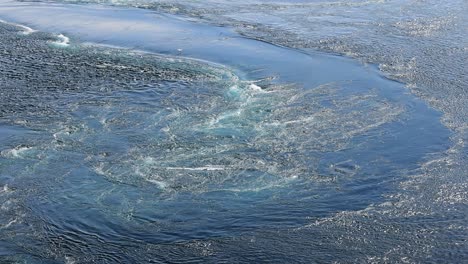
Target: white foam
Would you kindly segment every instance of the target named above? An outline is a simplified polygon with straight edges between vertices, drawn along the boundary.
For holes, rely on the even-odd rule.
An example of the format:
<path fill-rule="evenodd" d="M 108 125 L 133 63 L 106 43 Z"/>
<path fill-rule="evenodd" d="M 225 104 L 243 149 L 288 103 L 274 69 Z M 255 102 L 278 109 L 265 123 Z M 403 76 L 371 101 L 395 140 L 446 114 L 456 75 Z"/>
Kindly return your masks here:
<path fill-rule="evenodd" d="M 249 86 L 249 88 L 255 91 L 263 92 L 263 89 L 259 86 L 253 83 L 252 82 Z"/>
<path fill-rule="evenodd" d="M 143 160 L 143 162 L 147 165 L 151 165 L 156 163 L 156 160 L 152 157 L 145 157 Z"/>
<path fill-rule="evenodd" d="M 0 210 L 5 211 L 9 211 L 14 205 L 14 200 L 10 199 L 5 201 L 1 204 L 0 209 Z"/>
<path fill-rule="evenodd" d="M 236 110 L 224 113 L 217 117 L 213 119 L 210 119 L 209 126 L 210 128 L 214 128 L 218 127 L 216 125 L 220 123 L 222 121 L 226 119 L 238 117 L 240 117 L 242 113 L 242 109 L 238 109 Z"/>
<path fill-rule="evenodd" d="M 62 34 L 60 34 L 57 36 L 58 40 L 54 42 L 51 42 L 55 45 L 64 47 L 69 46 L 70 40 L 68 37 Z"/>
<path fill-rule="evenodd" d="M 34 32 L 35 32 L 37 31 L 29 27 L 17 24 L 14 24 L 17 26 L 22 28 L 23 30 L 24 31 L 18 33 L 25 35 L 28 35 Z"/>
<path fill-rule="evenodd" d="M 9 158 L 22 158 L 24 153 L 28 150 L 32 149 L 29 147 L 15 147 L 17 148 L 2 151 L 0 152 L 0 156 L 1 156 Z"/>
<path fill-rule="evenodd" d="M 98 164 L 100 165 L 93 167 L 94 171 L 98 174 L 100 175 L 107 176 L 106 170 L 105 172 L 102 164 Z"/>
<path fill-rule="evenodd" d="M 37 31 L 38 30 L 35 30 L 29 27 L 22 25 L 16 25 L 24 29 L 25 30 L 21 32 L 21 34 L 26 35 L 28 35 Z"/>
<path fill-rule="evenodd" d="M 180 170 L 197 171 L 221 171 L 225 170 L 225 167 L 216 165 L 206 165 L 208 166 L 200 167 L 166 167 L 166 169 L 171 170 Z"/>
<path fill-rule="evenodd" d="M 242 193 L 243 192 L 259 192 L 276 188 L 283 188 L 288 184 L 298 179 L 298 175 L 292 175 L 291 177 L 287 177 L 279 180 L 266 183 L 260 186 L 252 186 L 245 188 L 233 188 L 219 189 L 225 191 Z"/>
<path fill-rule="evenodd" d="M 32 33 L 38 31 L 24 25 L 13 23 L 2 20 L 0 20 L 1 23 L 3 23 L 11 25 L 22 28 L 24 30 L 18 33 L 25 35 L 28 35 Z"/>
<path fill-rule="evenodd" d="M 9 185 L 4 185 L 0 190 L 0 194 L 8 194 L 12 192 L 12 190 L 7 186 Z"/>
<path fill-rule="evenodd" d="M 65 256 L 65 263 L 68 264 L 75 264 L 76 262 L 77 261 L 73 258 L 68 256 Z"/>
<path fill-rule="evenodd" d="M 8 228 L 13 224 L 17 222 L 18 221 L 16 218 L 10 221 L 6 224 L 0 227 L 2 229 Z"/>
<path fill-rule="evenodd" d="M 153 179 L 145 179 L 149 182 L 157 185 L 159 188 L 164 189 L 167 187 L 167 183 L 163 182 L 164 181 L 160 181 Z"/>

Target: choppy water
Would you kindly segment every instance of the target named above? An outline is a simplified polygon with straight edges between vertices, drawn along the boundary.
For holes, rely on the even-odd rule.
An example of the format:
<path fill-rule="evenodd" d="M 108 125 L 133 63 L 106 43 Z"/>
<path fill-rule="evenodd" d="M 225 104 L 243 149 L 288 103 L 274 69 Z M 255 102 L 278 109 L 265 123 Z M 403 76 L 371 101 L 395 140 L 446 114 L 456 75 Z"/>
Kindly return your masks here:
<path fill-rule="evenodd" d="M 0 30 L 0 246 L 0 261 L 9 263 L 222 262 L 463 262 L 467 257 L 467 139 L 466 48 L 466 2 L 447 3 L 386 1 L 323 2 L 311 1 L 230 1 L 169 1 L 97 1 L 109 6 L 5 2 L 0 7 Z M 338 52 L 379 66 L 383 74 L 374 66 L 319 53 L 315 50 Z"/>

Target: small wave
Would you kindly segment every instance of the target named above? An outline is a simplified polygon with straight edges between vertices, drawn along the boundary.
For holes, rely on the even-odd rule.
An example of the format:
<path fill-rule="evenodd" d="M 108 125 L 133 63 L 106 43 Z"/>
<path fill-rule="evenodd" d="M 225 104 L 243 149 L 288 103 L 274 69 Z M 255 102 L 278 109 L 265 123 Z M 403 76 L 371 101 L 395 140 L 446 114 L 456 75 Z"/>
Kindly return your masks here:
<path fill-rule="evenodd" d="M 292 182 L 300 178 L 296 175 L 293 175 L 288 177 L 283 177 L 273 181 L 264 182 L 260 182 L 257 186 L 249 186 L 238 188 L 235 187 L 231 188 L 219 189 L 216 191 L 222 191 L 238 193 L 253 192 L 261 192 L 266 190 L 270 190 L 278 188 L 284 188 Z"/>
<path fill-rule="evenodd" d="M 31 147 L 27 147 L 23 146 L 24 147 L 16 147 L 12 149 L 4 150 L 0 152 L 0 156 L 2 156 L 8 158 L 23 158 L 25 153 L 29 150 L 31 149 Z"/>
<path fill-rule="evenodd" d="M 38 30 L 35 30 L 29 27 L 21 25 L 16 25 L 24 29 L 25 30 L 21 32 L 21 34 L 26 35 L 28 35 L 37 31 Z"/>
<path fill-rule="evenodd" d="M 263 92 L 263 89 L 259 86 L 253 83 L 252 82 L 249 86 L 250 89 L 255 91 L 262 92 Z"/>
<path fill-rule="evenodd" d="M 63 47 L 69 46 L 70 42 L 70 39 L 66 36 L 62 34 L 60 34 L 57 36 L 58 40 L 53 42 L 52 43 L 52 44 Z"/>
<path fill-rule="evenodd" d="M 167 187 L 167 183 L 165 183 L 165 182 L 152 179 L 147 179 L 145 180 L 151 183 L 156 184 L 159 188 L 164 189 Z"/>
<path fill-rule="evenodd" d="M 10 211 L 16 208 L 16 204 L 17 200 L 15 199 L 7 199 L 6 201 L 2 201 L 0 208 L 1 211 Z"/>
<path fill-rule="evenodd" d="M 170 170 L 180 170 L 197 171 L 220 171 L 225 170 L 225 167 L 221 166 L 213 165 L 206 165 L 208 166 L 198 167 L 168 167 L 165 169 Z"/>
<path fill-rule="evenodd" d="M 68 264 L 75 264 L 76 262 L 77 261 L 73 258 L 69 256 L 65 256 L 65 263 Z"/>
<path fill-rule="evenodd" d="M 9 194 L 13 192 L 14 191 L 7 186 L 9 185 L 5 185 L 1 188 L 0 189 L 0 195 Z"/>
<path fill-rule="evenodd" d="M 28 35 L 37 31 L 31 28 L 24 25 L 8 22 L 0 19 L 0 23 L 2 23 L 18 27 L 22 29 L 24 29 L 20 32 L 19 33 L 23 35 Z"/>
<path fill-rule="evenodd" d="M 454 23 L 454 18 L 448 17 L 443 18 L 439 18 L 426 20 L 420 19 L 414 19 L 407 21 L 399 21 L 393 25 L 404 33 L 411 36 L 422 37 L 430 37 L 450 26 L 450 25 Z"/>
<path fill-rule="evenodd" d="M 0 225 L 0 229 L 6 229 L 10 227 L 12 225 L 18 222 L 18 219 L 15 218 L 15 219 L 8 221 L 5 225 L 1 226 Z"/>

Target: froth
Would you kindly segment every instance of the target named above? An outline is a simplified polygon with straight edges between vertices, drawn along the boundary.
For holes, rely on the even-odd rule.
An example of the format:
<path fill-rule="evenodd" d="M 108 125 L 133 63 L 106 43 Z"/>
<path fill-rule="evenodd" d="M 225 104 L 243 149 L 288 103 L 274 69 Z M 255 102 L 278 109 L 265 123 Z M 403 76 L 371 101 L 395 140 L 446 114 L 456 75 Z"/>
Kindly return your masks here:
<path fill-rule="evenodd" d="M 0 19 L 0 23 L 8 24 L 14 26 L 18 27 L 22 29 L 22 31 L 18 33 L 25 35 L 28 35 L 37 31 L 27 26 L 19 24 L 8 22 Z"/>
<path fill-rule="evenodd" d="M 51 43 L 58 46 L 63 47 L 69 46 L 70 42 L 70 39 L 66 36 L 62 34 L 58 34 L 60 35 L 57 35 L 58 40 Z"/>

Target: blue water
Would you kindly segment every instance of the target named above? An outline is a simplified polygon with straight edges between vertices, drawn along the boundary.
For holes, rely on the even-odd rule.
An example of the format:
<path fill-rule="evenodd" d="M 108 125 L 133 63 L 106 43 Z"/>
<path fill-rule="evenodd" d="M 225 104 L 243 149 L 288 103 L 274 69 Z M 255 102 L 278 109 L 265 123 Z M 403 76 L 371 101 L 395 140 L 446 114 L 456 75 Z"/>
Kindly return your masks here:
<path fill-rule="evenodd" d="M 444 114 L 409 92 L 404 83 L 389 79 L 374 66 L 340 56 L 276 45 L 240 35 L 230 27 L 208 24 L 181 16 L 129 7 L 5 2 L 0 7 L 0 17 L 10 22 L 0 23 L 1 76 L 0 137 L 0 260 L 7 262 L 45 263 L 186 262 L 306 262 L 312 261 L 380 262 L 386 251 L 397 251 L 395 260 L 404 260 L 413 254 L 414 261 L 423 261 L 428 255 L 427 247 L 437 243 L 430 237 L 404 250 L 395 250 L 402 239 L 417 243 L 412 234 L 420 230 L 405 222 L 425 223 L 428 214 L 419 211 L 433 206 L 407 207 L 414 197 L 407 185 L 445 151 L 453 149 L 450 137 L 457 135 L 440 122 Z M 460 250 L 452 254 L 454 261 L 467 251 Z M 457 223 L 464 217 L 462 213 L 451 218 Z M 26 25 L 38 31 L 31 32 L 17 24 Z M 458 229 L 456 237 L 463 237 L 464 229 Z M 358 241 L 354 246 L 347 239 Z"/>

